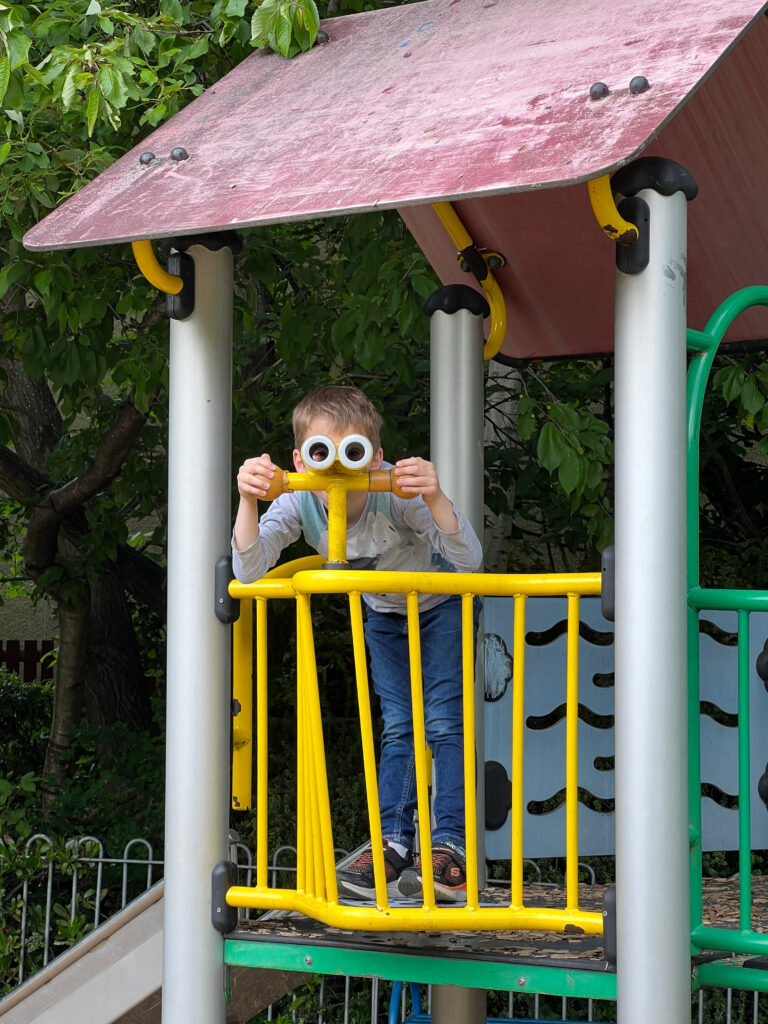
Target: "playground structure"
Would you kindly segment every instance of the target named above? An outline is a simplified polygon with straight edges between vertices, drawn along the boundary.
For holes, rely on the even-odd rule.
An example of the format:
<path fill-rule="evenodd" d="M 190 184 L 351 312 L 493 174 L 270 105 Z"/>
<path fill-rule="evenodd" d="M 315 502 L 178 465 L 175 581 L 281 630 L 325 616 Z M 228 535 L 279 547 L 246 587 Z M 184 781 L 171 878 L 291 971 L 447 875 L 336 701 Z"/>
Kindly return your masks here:
<path fill-rule="evenodd" d="M 490 986 L 616 998 L 620 1024 L 680 1022 L 689 1011 L 692 953 L 722 951 L 720 961 L 694 963 L 695 984 L 741 984 L 765 990 L 768 974 L 741 965 L 764 948 L 750 911 L 749 862 L 749 614 L 767 610 L 765 595 L 703 591 L 698 587 L 695 459 L 686 509 L 686 322 L 703 323 L 718 299 L 733 293 L 704 330 L 687 334 L 693 354 L 688 439 L 694 449 L 704 384 L 719 341 L 765 339 L 765 289 L 741 290 L 752 281 L 768 280 L 768 256 L 760 245 L 766 134 L 743 126 L 766 121 L 768 27 L 761 3 L 693 0 L 672 10 L 660 0 L 644 0 L 627 15 L 603 0 L 591 0 L 569 14 L 554 2 L 511 5 L 429 0 L 421 4 L 333 21 L 330 43 L 291 63 L 256 54 L 32 230 L 24 243 L 42 249 L 172 238 L 171 274 L 153 278 L 170 294 L 169 589 L 168 636 L 168 748 L 165 882 L 163 1013 L 165 1024 L 224 1021 L 223 965 L 339 971 L 339 947 L 305 939 L 248 941 L 237 930 L 223 936 L 211 926 L 211 871 L 226 855 L 229 718 L 229 625 L 212 614 L 227 597 L 215 589 L 212 570 L 229 537 L 231 346 L 234 228 L 394 205 L 447 286 L 432 307 L 432 454 L 444 486 L 478 529 L 482 524 L 482 348 L 521 358 L 606 351 L 615 337 L 616 481 L 615 663 L 616 859 L 615 964 L 565 966 L 544 948 L 537 962 L 520 961 L 508 943 L 494 959 L 442 950 L 422 957 L 411 948 L 343 942 L 343 971 L 450 986 L 466 1022 L 481 1018 L 472 992 Z M 689 720 L 684 680 L 690 663 L 696 692 L 697 611 L 734 608 L 739 620 L 741 889 L 739 929 L 704 927 L 701 912 L 697 697 Z M 524 910 L 519 884 L 520 773 L 512 770 L 513 888 L 507 909 L 479 905 L 481 857 L 469 861 L 471 884 L 465 909 L 435 907 L 425 886 L 425 907 L 387 908 L 397 931 L 428 929 L 428 920 L 455 931 L 494 913 L 501 929 L 578 927 L 599 933 L 603 912 L 578 908 L 569 846 L 570 891 L 564 913 Z M 333 924 L 363 916 L 366 929 L 379 929 L 383 909 L 338 906 L 327 838 L 315 839 L 323 810 L 321 772 L 303 776 L 304 890 L 274 898 Z M 359 594 L 371 583 L 342 571 L 303 570 L 288 581 L 262 582 L 231 594 L 261 603 L 279 593 L 307 606 L 309 593 L 335 588 Z M 461 594 L 504 592 L 522 609 L 531 580 L 488 576 L 453 581 Z M 320 751 L 311 670 L 302 690 L 304 763 Z M 316 97 L 323 93 L 333 114 L 332 152 L 317 153 Z M 207 496 L 192 508 L 184 499 L 183 467 L 193 460 L 208 482 Z M 256 898 L 220 885 L 214 896 L 266 906 L 272 898 L 257 863 Z M 477 102 L 470 108 L 456 97 L 449 55 L 457 56 Z M 184 141 L 189 160 L 138 162 L 142 151 L 164 154 Z M 270 117 L 283 128 L 280 96 L 291 96 L 293 133 L 269 129 Z M 449 1000 L 432 1002 L 435 1024 L 449 1020 Z M 494 313 L 487 343 L 483 332 L 484 292 Z M 571 752 L 566 815 L 576 810 Z M 688 246 L 687 206 L 701 189 Z M 462 266 L 473 272 L 479 289 L 450 288 L 467 279 Z M 151 247 L 136 252 L 153 280 Z M 410 580 L 402 584 L 413 595 L 433 581 Z M 578 583 L 560 580 L 557 591 L 576 595 Z M 570 669 L 568 703 L 573 711 L 576 672 Z M 232 167 L 232 152 L 259 153 Z M 232 922 L 218 897 L 212 910 Z M 465 701 L 470 740 L 473 699 Z M 509 726 L 521 729 L 522 708 Z"/>

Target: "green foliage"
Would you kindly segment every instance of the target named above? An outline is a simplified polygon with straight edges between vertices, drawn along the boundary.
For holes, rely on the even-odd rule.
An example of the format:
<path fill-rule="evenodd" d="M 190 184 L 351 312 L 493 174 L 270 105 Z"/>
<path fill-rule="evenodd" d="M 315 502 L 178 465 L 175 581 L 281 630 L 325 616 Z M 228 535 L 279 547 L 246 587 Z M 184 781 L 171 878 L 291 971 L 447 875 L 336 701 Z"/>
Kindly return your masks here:
<path fill-rule="evenodd" d="M 164 811 L 164 744 L 161 737 L 131 732 L 121 723 L 109 728 L 96 728 L 83 725 L 77 730 L 72 747 L 61 755 L 66 768 L 69 786 L 56 802 L 46 824 L 46 829 L 63 835 L 96 834 L 107 837 L 111 845 L 121 845 L 137 835 L 155 842 L 162 838 Z"/>
<path fill-rule="evenodd" d="M 24 682 L 16 674 L 0 668 L 0 779 L 11 775 L 29 777 L 40 773 L 43 764 L 51 715 L 52 697 L 52 683 Z"/>
<path fill-rule="evenodd" d="M 287 58 L 309 50 L 316 40 L 319 27 L 319 14 L 314 0 L 262 0 L 251 21 L 252 43 L 259 48 L 267 47 Z M 246 0 L 229 0 L 230 5 L 237 3 L 244 8 Z"/>

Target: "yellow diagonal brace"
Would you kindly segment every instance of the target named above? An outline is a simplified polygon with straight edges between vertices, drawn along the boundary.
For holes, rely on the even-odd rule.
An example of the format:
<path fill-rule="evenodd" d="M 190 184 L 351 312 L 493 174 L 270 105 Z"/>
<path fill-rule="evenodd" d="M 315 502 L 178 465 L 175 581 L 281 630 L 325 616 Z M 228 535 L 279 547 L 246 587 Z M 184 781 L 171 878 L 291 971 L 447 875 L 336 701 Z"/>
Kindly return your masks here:
<path fill-rule="evenodd" d="M 131 242 L 133 252 L 138 268 L 149 283 L 160 291 L 175 295 L 180 293 L 184 284 L 181 277 L 168 273 L 157 261 L 150 240 L 145 240 Z"/>
<path fill-rule="evenodd" d="M 593 212 L 601 228 L 607 236 L 617 243 L 623 245 L 630 245 L 635 242 L 639 235 L 639 231 L 636 225 L 624 219 L 618 211 L 610 184 L 610 176 L 606 174 L 588 182 L 588 191 Z"/>
<path fill-rule="evenodd" d="M 491 328 L 483 350 L 484 359 L 489 360 L 499 353 L 504 340 L 506 332 L 506 308 L 502 292 L 489 268 L 486 278 L 480 282 L 490 305 Z M 449 235 L 458 252 L 474 245 L 473 241 L 450 202 L 434 203 L 433 208 Z"/>

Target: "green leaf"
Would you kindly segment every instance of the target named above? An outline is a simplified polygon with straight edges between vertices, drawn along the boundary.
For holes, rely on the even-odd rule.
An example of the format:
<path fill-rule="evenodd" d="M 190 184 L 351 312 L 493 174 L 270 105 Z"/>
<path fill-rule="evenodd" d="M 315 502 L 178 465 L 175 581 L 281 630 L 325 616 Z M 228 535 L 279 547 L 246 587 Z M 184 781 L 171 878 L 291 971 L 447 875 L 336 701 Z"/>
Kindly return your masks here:
<path fill-rule="evenodd" d="M 78 70 L 76 65 L 72 65 L 69 70 L 65 79 L 62 89 L 62 102 L 65 110 L 69 110 L 71 107 L 76 95 L 76 90 L 75 77 Z"/>
<path fill-rule="evenodd" d="M 97 15 L 102 12 L 102 8 L 101 3 L 97 0 L 91 0 L 90 4 L 86 11 L 86 16 Z"/>
<path fill-rule="evenodd" d="M 2 41 L 3 47 L 0 53 L 0 102 L 4 97 L 7 90 L 10 78 L 10 58 L 8 52 L 6 37 L 4 33 L 0 30 L 0 38 Z"/>
<path fill-rule="evenodd" d="M 122 75 L 112 65 L 103 65 L 98 73 L 97 79 L 101 93 L 111 106 L 118 109 L 124 106 L 128 98 L 128 92 Z"/>
<path fill-rule="evenodd" d="M 290 49 L 292 37 L 292 24 L 289 16 L 281 11 L 278 16 L 274 34 L 276 48 L 283 56 L 287 57 Z"/>
<path fill-rule="evenodd" d="M 758 387 L 754 376 L 750 375 L 745 380 L 741 395 L 741 401 L 744 408 L 748 413 L 753 415 L 759 412 L 765 404 L 765 399 Z"/>
<path fill-rule="evenodd" d="M 7 47 L 10 60 L 10 66 L 12 71 L 19 67 L 27 62 L 32 40 L 31 36 L 25 31 L 17 30 L 12 30 L 7 37 Z"/>
<path fill-rule="evenodd" d="M 90 138 L 92 136 L 98 114 L 100 101 L 100 97 L 98 89 L 94 88 L 89 92 L 86 108 L 86 116 L 88 135 Z"/>
<path fill-rule="evenodd" d="M 572 493 L 578 485 L 581 473 L 580 459 L 574 450 L 569 446 L 563 451 L 561 460 L 558 469 L 558 478 L 561 485 L 566 494 Z"/>
<path fill-rule="evenodd" d="M 2 165 L 6 160 L 11 150 L 11 143 L 7 141 L 0 146 L 0 165 Z"/>
<path fill-rule="evenodd" d="M 563 458 L 565 452 L 569 447 L 560 430 L 552 422 L 547 422 L 542 429 L 537 446 L 537 453 L 540 463 L 551 472 L 558 467 Z"/>

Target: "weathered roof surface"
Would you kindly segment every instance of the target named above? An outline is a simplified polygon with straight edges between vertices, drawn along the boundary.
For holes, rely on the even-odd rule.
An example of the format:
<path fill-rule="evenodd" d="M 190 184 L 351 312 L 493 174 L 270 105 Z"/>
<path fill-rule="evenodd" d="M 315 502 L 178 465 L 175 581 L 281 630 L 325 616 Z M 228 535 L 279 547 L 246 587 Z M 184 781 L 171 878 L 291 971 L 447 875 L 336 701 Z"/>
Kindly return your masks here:
<path fill-rule="evenodd" d="M 768 56 L 760 0 L 639 0 L 628 6 L 609 0 L 427 0 L 418 4 L 333 20 L 325 24 L 332 40 L 291 61 L 257 52 L 26 234 L 25 243 L 31 249 L 67 248 L 187 234 L 397 206 L 444 280 L 456 277 L 451 246 L 426 202 L 454 198 L 477 243 L 502 250 L 510 261 L 499 277 L 511 312 L 508 355 L 603 350 L 612 348 L 611 306 L 586 328 L 598 295 L 610 294 L 613 252 L 592 218 L 583 181 L 625 163 L 659 137 L 653 149 L 684 163 L 703 186 L 692 212 L 692 247 L 696 250 L 699 218 L 709 217 L 707 188 L 728 189 L 731 219 L 717 214 L 730 258 L 734 235 L 750 257 L 766 227 L 749 205 L 768 157 L 766 110 Z M 649 91 L 631 96 L 627 84 L 637 74 L 650 81 Z M 605 100 L 591 101 L 588 89 L 599 80 L 612 90 Z M 168 154 L 181 145 L 190 159 L 174 164 Z M 765 255 L 750 265 L 768 281 Z M 709 313 L 714 297 L 709 276 L 703 275 Z M 147 149 L 158 158 L 146 168 L 138 160 Z M 743 245 L 746 223 L 758 219 L 757 228 Z M 707 87 L 697 90 L 722 58 Z M 711 229 L 700 232 L 709 246 Z M 737 46 L 752 22 L 753 31 Z"/>

